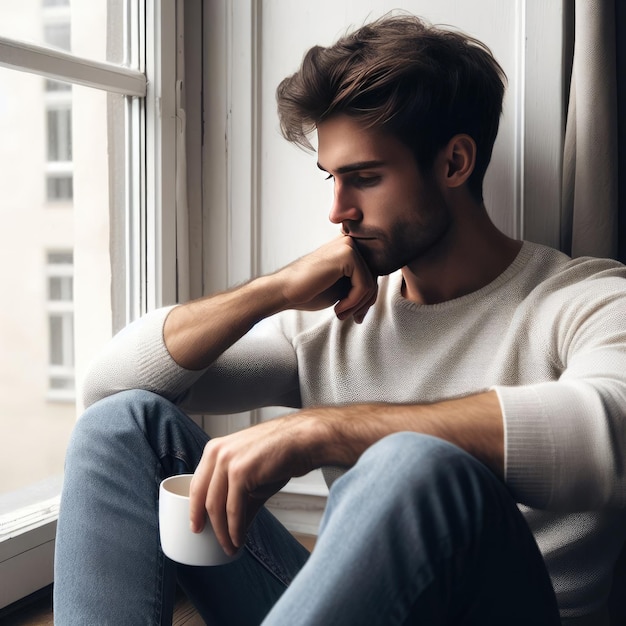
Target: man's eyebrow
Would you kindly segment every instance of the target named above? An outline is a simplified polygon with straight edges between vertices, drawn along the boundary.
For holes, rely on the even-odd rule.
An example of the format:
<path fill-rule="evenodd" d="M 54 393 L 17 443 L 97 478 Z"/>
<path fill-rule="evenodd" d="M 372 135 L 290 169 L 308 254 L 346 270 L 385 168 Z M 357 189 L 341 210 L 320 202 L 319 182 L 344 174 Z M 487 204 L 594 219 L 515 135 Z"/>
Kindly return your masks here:
<path fill-rule="evenodd" d="M 384 166 L 386 162 L 379 160 L 372 160 L 370 161 L 365 161 L 348 164 L 338 167 L 335 171 L 335 173 L 340 174 L 344 174 L 366 169 L 370 169 Z M 327 171 L 318 161 L 317 166 L 321 171 Z"/>

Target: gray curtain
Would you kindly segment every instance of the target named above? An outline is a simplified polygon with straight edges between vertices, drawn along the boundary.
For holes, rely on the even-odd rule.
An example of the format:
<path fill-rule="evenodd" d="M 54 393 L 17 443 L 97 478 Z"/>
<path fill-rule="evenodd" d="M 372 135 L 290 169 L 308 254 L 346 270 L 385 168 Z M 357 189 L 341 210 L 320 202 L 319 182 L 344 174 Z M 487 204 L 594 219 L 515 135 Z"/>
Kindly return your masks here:
<path fill-rule="evenodd" d="M 616 11 L 622 0 L 576 0 L 566 4 L 566 9 L 574 12 L 568 16 L 573 22 L 573 54 L 564 147 L 561 234 L 561 248 L 573 256 L 617 257 L 619 252 L 618 151 L 618 103 L 616 45 Z"/>

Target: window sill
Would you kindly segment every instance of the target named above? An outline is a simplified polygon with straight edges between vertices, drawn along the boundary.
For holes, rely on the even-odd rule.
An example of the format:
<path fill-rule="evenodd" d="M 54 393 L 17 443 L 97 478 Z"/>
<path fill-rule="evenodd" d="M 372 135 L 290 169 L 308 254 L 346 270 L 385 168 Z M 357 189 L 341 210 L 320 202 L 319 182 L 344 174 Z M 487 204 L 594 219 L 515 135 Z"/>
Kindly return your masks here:
<path fill-rule="evenodd" d="M 0 495 L 0 578 L 3 582 L 0 588 L 0 609 L 52 583 L 53 577 L 54 548 L 62 477 L 58 476 L 35 485 L 7 494 Z"/>

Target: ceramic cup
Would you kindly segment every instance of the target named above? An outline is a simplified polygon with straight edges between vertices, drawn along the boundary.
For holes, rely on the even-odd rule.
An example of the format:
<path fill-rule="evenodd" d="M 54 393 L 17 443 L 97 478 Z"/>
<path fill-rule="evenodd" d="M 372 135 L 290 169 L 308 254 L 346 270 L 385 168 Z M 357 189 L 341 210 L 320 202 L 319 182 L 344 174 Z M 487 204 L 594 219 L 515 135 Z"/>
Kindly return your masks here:
<path fill-rule="evenodd" d="M 159 516 L 160 536 L 162 549 L 166 556 L 175 561 L 183 564 L 200 566 L 221 565 L 235 560 L 240 555 L 231 556 L 227 555 L 219 544 L 208 519 L 201 533 L 193 533 L 190 528 L 189 511 L 189 489 L 193 474 L 184 474 L 170 477 L 162 481 L 159 492 Z"/>

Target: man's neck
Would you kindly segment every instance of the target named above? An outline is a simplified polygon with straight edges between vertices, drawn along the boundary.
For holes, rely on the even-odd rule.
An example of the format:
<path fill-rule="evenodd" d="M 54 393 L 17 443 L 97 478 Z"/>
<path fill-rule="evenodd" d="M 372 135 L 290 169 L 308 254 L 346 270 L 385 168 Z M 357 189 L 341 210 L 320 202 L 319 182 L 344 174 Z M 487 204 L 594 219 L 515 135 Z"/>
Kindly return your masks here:
<path fill-rule="evenodd" d="M 454 224 L 447 236 L 429 254 L 419 258 L 402 269 L 403 277 L 403 296 L 410 301 L 422 304 L 434 304 L 454 299 L 479 290 L 497 278 L 512 262 L 519 252 L 523 242 L 510 238 L 496 228 L 490 220 L 483 207 L 482 210 L 471 219 Z"/>

